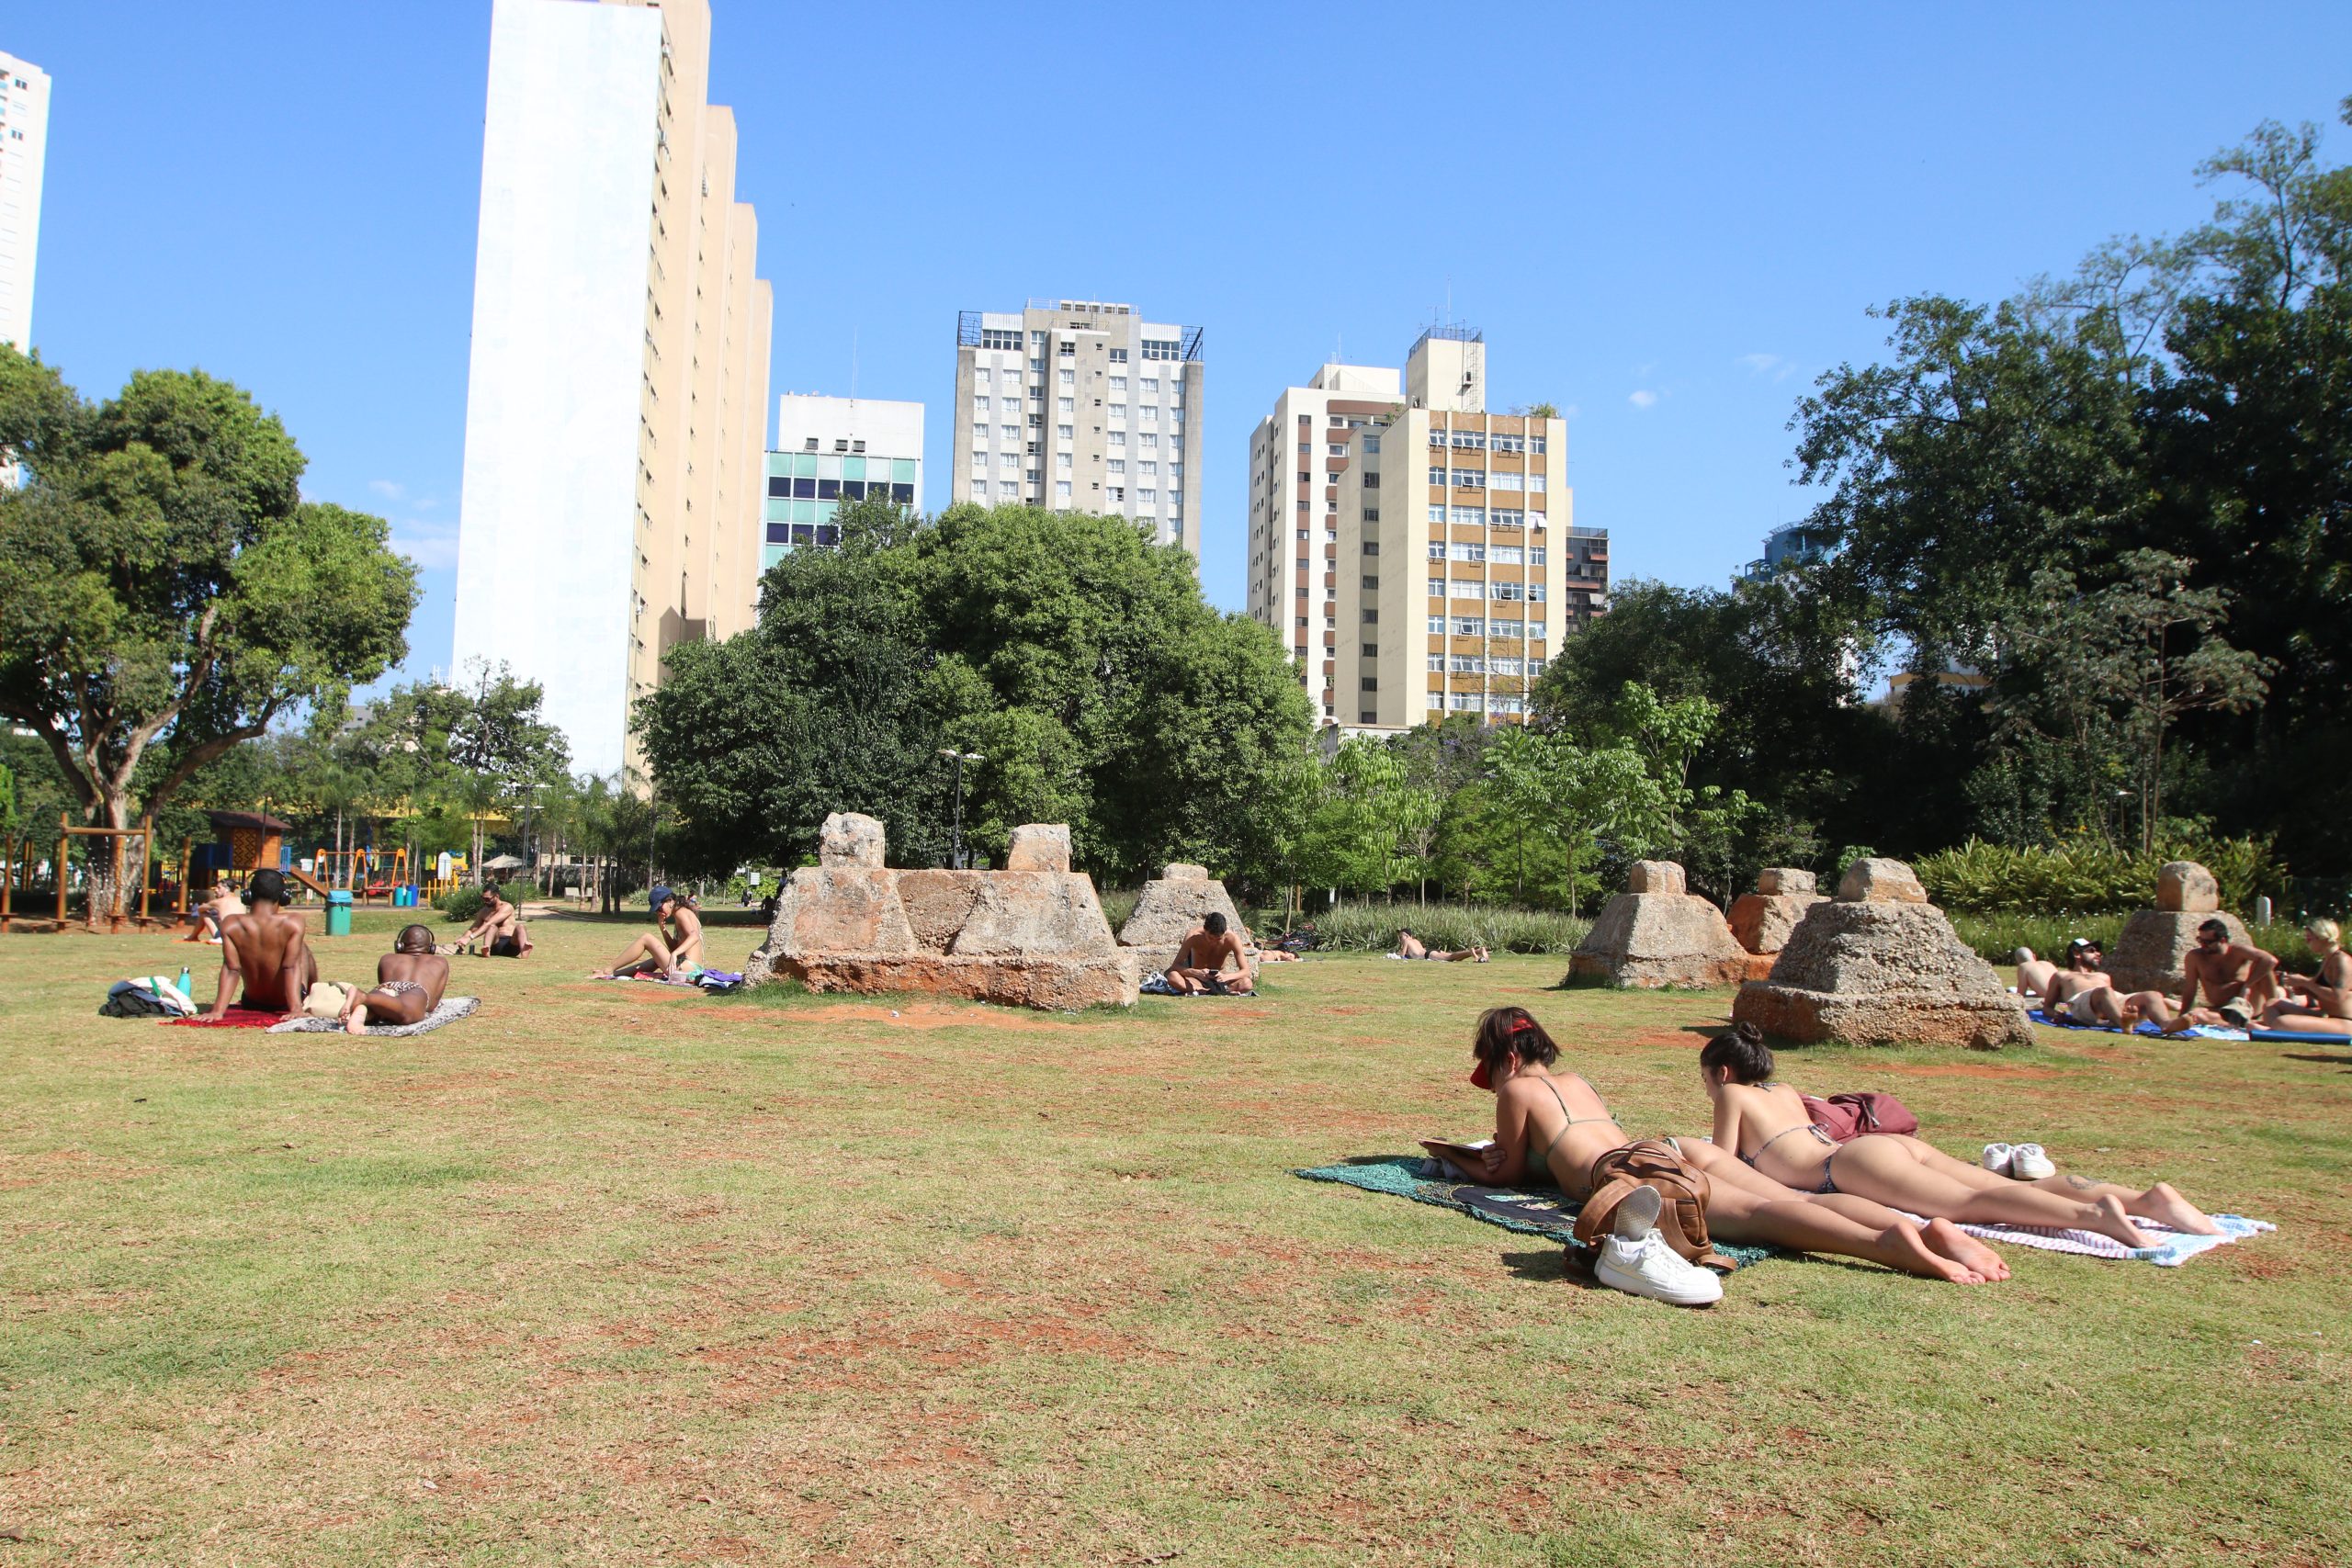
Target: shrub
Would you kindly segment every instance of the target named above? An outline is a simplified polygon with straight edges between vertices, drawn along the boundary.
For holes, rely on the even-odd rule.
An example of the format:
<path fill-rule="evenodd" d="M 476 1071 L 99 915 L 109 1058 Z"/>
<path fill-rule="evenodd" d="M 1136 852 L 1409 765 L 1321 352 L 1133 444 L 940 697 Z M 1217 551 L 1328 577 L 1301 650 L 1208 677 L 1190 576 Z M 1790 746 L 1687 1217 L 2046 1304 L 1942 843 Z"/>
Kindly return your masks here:
<path fill-rule="evenodd" d="M 1430 948 L 1450 950 L 1483 945 L 1498 952 L 1566 954 L 1590 929 L 1590 920 L 1559 912 L 1456 904 L 1380 904 L 1354 902 L 1310 914 L 1324 951 L 1386 952 L 1393 948 L 1398 927 L 1408 927 Z M 1267 937 L 1279 929 L 1279 918 L 1259 917 L 1252 919 L 1253 929 Z"/>
<path fill-rule="evenodd" d="M 1099 899 L 1107 921 L 1114 933 L 1123 926 L 1131 916 L 1140 897 L 1140 889 L 1104 889 L 1100 892 Z"/>
<path fill-rule="evenodd" d="M 479 915 L 485 902 L 483 888 L 468 885 L 446 890 L 433 897 L 431 905 L 451 921 L 470 924 Z"/>
<path fill-rule="evenodd" d="M 2153 907 L 2159 868 L 2169 860 L 2194 859 L 2211 870 L 2220 883 L 2223 908 L 2248 910 L 2257 894 L 2280 892 L 2286 881 L 2267 840 L 2238 839 L 2165 844 L 2147 854 L 2087 840 L 2053 848 L 2018 849 L 1975 840 L 1918 858 L 1913 864 L 1934 902 L 1956 909 L 2065 918 L 2074 914 L 2121 913 Z"/>

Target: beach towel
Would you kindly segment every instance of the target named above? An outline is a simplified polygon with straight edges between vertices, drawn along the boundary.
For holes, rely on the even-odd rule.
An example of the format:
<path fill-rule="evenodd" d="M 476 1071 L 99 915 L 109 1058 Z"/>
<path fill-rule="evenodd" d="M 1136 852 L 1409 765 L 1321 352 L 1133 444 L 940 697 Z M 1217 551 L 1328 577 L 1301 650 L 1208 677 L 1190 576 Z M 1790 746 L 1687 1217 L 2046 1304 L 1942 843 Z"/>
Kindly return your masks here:
<path fill-rule="evenodd" d="M 2247 1031 L 2221 1026 L 2198 1025 L 2168 1036 L 2153 1021 L 2142 1020 L 2132 1032 L 2138 1035 L 2172 1039 L 2193 1038 L 2243 1042 L 2250 1038 Z M 2032 1021 L 2058 1028 L 2116 1033 L 2124 1032 L 2112 1025 L 2082 1023 L 2063 1013 L 2054 1015 L 2038 1008 L 2028 1010 Z"/>
<path fill-rule="evenodd" d="M 1304 1179 L 1344 1185 L 1453 1210 L 1504 1229 L 1581 1248 L 1571 1233 L 1580 1205 L 1549 1187 L 1504 1188 L 1453 1180 L 1446 1177 L 1439 1162 L 1428 1157 L 1391 1156 L 1369 1157 L 1325 1167 L 1296 1169 L 1292 1173 Z M 1718 1244 L 1716 1249 L 1742 1266 L 1770 1257 L 1773 1249 Z"/>
<path fill-rule="evenodd" d="M 217 1019 L 202 1016 L 171 1019 L 164 1021 L 167 1026 L 199 1028 L 268 1029 L 286 1020 L 289 1016 L 281 1010 L 249 1008 L 239 1002 L 232 1006 L 223 1017 Z"/>
<path fill-rule="evenodd" d="M 2246 1037 L 2257 1042 L 2315 1043 L 2352 1047 L 2352 1035 L 2259 1029 L 2248 1032 Z"/>
<path fill-rule="evenodd" d="M 2138 1259 L 2162 1267 L 2178 1267 L 2199 1254 L 2248 1236 L 2276 1230 L 2275 1224 L 2232 1214 L 2211 1215 L 2222 1235 L 2205 1235 L 2176 1231 L 2154 1222 L 2134 1219 L 2135 1227 L 2160 1242 L 2154 1247 L 2133 1249 L 2114 1238 L 2091 1231 L 2054 1227 L 1960 1224 L 1959 1229 L 1986 1241 L 2109 1259 Z"/>
<path fill-rule="evenodd" d="M 407 1024 L 368 1024 L 363 1027 L 366 1035 L 392 1037 L 416 1035 L 428 1032 L 473 1013 L 481 1004 L 475 997 L 446 997 L 436 1008 L 417 1022 Z M 271 1032 L 327 1032 L 342 1031 L 344 1026 L 339 1019 L 298 1016 L 272 1025 Z"/>

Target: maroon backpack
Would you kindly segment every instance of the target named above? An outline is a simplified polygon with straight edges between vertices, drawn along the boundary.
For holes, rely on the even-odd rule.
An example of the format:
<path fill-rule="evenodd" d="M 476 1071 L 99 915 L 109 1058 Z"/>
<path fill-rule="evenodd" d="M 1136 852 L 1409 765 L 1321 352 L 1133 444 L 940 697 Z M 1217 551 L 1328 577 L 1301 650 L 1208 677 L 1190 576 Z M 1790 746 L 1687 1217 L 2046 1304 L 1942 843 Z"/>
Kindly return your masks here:
<path fill-rule="evenodd" d="M 1869 1134 L 1915 1134 L 1920 1126 L 1916 1116 L 1894 1095 L 1881 1091 L 1858 1091 L 1833 1095 L 1826 1100 L 1800 1094 L 1814 1121 L 1840 1144 Z"/>

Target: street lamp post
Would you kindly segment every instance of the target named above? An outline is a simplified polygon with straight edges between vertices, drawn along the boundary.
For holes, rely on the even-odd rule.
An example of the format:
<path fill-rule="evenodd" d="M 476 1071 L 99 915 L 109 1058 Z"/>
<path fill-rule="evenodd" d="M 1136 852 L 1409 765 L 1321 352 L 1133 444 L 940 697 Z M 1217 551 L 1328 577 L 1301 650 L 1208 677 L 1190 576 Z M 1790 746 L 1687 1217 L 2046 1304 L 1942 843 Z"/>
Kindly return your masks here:
<path fill-rule="evenodd" d="M 975 763 L 984 760 L 982 754 L 963 752 L 954 748 L 943 748 L 938 754 L 955 761 L 955 800 L 951 848 L 951 866 L 955 869 L 967 869 L 961 826 L 961 815 L 964 765 L 968 762 Z"/>

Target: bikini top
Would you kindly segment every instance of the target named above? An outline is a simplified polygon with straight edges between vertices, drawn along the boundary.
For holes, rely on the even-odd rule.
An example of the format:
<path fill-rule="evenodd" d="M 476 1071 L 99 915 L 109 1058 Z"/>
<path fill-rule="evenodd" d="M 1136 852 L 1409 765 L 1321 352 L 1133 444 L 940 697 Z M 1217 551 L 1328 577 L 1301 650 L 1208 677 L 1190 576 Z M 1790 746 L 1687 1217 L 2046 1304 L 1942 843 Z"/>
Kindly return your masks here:
<path fill-rule="evenodd" d="M 1739 1158 L 1753 1168 L 1759 1168 L 1758 1164 L 1761 1155 L 1782 1138 L 1799 1132 L 1810 1132 L 1823 1143 L 1834 1145 L 1835 1139 L 1818 1122 L 1810 1122 L 1785 1128 L 1759 1145 L 1754 1155 L 1738 1155 Z M 1775 1080 L 1753 1087 L 1767 1090 L 1786 1086 Z"/>
<path fill-rule="evenodd" d="M 1608 1112 L 1604 1102 L 1602 1114 L 1595 1117 L 1577 1118 L 1570 1115 L 1555 1083 L 1547 1076 L 1541 1080 L 1553 1093 L 1566 1119 L 1562 1127 L 1547 1142 L 1534 1162 L 1548 1170 L 1548 1155 L 1566 1134 L 1569 1128 L 1578 1124 L 1600 1122 L 1613 1122 L 1615 1118 Z M 1580 1074 L 1572 1076 L 1598 1099 L 1598 1093 Z"/>

